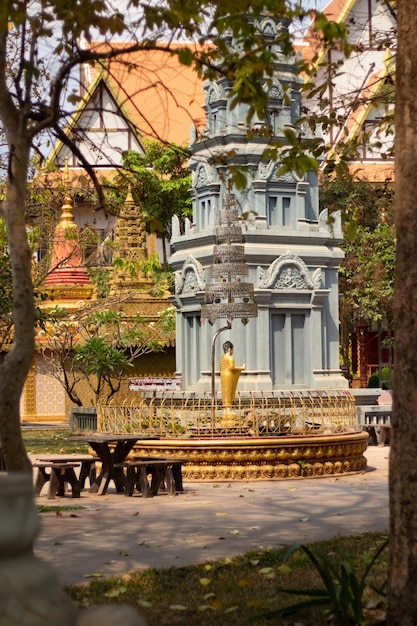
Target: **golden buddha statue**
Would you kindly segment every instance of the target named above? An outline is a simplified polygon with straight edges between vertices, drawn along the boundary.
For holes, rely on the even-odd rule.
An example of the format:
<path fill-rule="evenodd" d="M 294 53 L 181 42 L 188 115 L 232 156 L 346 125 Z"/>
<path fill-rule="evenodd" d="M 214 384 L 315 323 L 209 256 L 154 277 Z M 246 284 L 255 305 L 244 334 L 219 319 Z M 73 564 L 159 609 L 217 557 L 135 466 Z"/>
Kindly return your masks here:
<path fill-rule="evenodd" d="M 221 387 L 222 407 L 228 411 L 232 405 L 235 397 L 237 384 L 241 371 L 245 369 L 246 365 L 245 360 L 241 367 L 235 366 L 233 355 L 233 345 L 230 341 L 226 341 L 223 345 L 224 354 L 220 360 L 220 373 Z"/>

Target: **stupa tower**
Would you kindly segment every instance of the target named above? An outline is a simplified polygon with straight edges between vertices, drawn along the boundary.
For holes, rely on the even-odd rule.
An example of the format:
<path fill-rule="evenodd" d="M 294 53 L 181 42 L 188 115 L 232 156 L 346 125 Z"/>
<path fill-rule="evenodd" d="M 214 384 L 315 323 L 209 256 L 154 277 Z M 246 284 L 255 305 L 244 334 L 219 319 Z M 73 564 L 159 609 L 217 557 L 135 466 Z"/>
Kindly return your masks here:
<path fill-rule="evenodd" d="M 148 256 L 147 237 L 144 220 L 140 207 L 135 204 L 130 188 L 125 201 L 117 218 L 114 230 L 114 248 L 113 259 L 120 259 L 124 265 L 121 267 L 116 266 L 113 271 L 110 286 L 110 291 L 111 295 L 128 290 L 130 291 L 137 290 L 141 292 L 151 288 L 153 284 L 150 280 L 146 278 L 141 268 L 136 266 L 134 274 L 129 271 L 128 264 L 146 260 Z"/>
<path fill-rule="evenodd" d="M 170 305 L 165 295 L 161 297 L 152 295 L 152 290 L 155 285 L 154 281 L 145 275 L 138 262 L 148 259 L 149 250 L 155 248 L 152 236 L 148 238 L 145 227 L 145 222 L 141 207 L 136 204 L 129 189 L 123 206 L 116 220 L 114 231 L 114 243 L 113 262 L 120 258 L 121 264 L 115 263 L 110 283 L 110 299 L 120 299 L 120 308 L 127 316 L 139 314 L 152 320 L 157 318 L 163 310 Z"/>
<path fill-rule="evenodd" d="M 48 274 L 44 282 L 43 291 L 51 294 L 57 304 L 61 304 L 61 301 L 90 299 L 94 293 L 94 287 L 90 281 L 87 271 L 83 263 L 82 251 L 79 238 L 79 230 L 73 219 L 72 202 L 68 191 L 69 187 L 68 164 L 66 162 L 65 177 L 65 185 L 67 190 L 61 210 L 60 220 L 55 229 L 54 233 L 51 260 Z"/>
<path fill-rule="evenodd" d="M 237 320 L 222 335 L 222 341 L 232 340 L 236 362 L 247 361 L 239 381 L 239 391 L 270 393 L 280 390 L 329 389 L 346 389 L 347 383 L 339 369 L 338 269 L 343 257 L 339 244 L 342 237 L 340 219 L 336 214 L 330 223 L 326 210 L 319 214 L 317 175 L 312 171 L 301 177 L 294 172 L 278 176 L 279 161 L 265 160 L 262 155 L 269 140 L 256 130 L 267 124 L 275 138 L 285 143 L 285 128 L 293 128 L 300 115 L 300 83 L 295 57 L 283 54 L 279 42 L 279 33 L 288 26 L 275 15 L 264 15 L 255 26 L 276 55 L 273 78 L 265 81 L 264 88 L 268 94 L 267 119 L 253 122 L 251 138 L 247 136 L 246 104 L 230 109 L 228 96 L 233 84 L 225 77 L 204 84 L 206 121 L 207 128 L 201 134 L 192 136 L 190 166 L 192 174 L 193 218 L 182 233 L 176 220 L 173 225 L 171 265 L 176 274 L 176 291 L 171 300 L 177 309 L 176 334 L 177 374 L 185 391 L 210 391 L 212 338 L 223 322 L 203 323 L 201 311 L 213 283 L 210 275 L 218 226 L 225 197 L 232 193 L 242 226 L 245 261 L 249 271 L 246 281 L 253 284 L 258 316 L 250 319 L 246 325 Z M 245 167 L 248 185 L 243 190 L 231 188 L 222 154 L 227 156 L 228 164 Z"/>

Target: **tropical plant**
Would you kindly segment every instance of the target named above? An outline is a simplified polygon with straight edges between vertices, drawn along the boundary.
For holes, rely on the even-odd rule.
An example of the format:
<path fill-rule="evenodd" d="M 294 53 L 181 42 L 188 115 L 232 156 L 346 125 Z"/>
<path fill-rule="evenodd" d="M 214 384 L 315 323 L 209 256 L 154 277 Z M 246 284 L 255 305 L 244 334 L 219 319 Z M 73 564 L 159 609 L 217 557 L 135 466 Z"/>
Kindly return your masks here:
<path fill-rule="evenodd" d="M 45 372 L 60 382 L 72 402 L 79 406 L 83 404 L 77 389 L 84 380 L 92 392 L 91 404 L 96 405 L 100 399 L 107 401 L 119 390 L 123 379 L 136 360 L 146 354 L 161 351 L 174 340 L 175 319 L 172 307 L 165 309 L 156 320 L 150 320 L 139 315 L 127 316 L 122 312 L 123 301 L 106 302 L 108 309 L 100 308 L 100 304 L 89 305 L 71 314 L 59 307 L 50 311 L 44 329 L 37 334 L 38 348 L 42 353 L 50 368 Z"/>
<path fill-rule="evenodd" d="M 300 549 L 306 554 L 319 574 L 324 586 L 320 589 L 279 589 L 285 593 L 299 595 L 310 598 L 294 604 L 282 610 L 267 613 L 262 616 L 266 618 L 279 617 L 283 619 L 301 612 L 306 609 L 320 609 L 326 624 L 337 626 L 365 626 L 369 623 L 364 605 L 364 593 L 368 586 L 376 593 L 386 598 L 385 584 L 383 588 L 378 588 L 368 583 L 368 576 L 382 552 L 387 547 L 388 541 L 385 541 L 377 550 L 360 577 L 357 576 L 348 562 L 341 562 L 338 570 L 331 561 L 330 557 L 326 557 L 307 545 L 296 545 L 290 548 L 286 555 L 286 559 L 296 550 Z"/>

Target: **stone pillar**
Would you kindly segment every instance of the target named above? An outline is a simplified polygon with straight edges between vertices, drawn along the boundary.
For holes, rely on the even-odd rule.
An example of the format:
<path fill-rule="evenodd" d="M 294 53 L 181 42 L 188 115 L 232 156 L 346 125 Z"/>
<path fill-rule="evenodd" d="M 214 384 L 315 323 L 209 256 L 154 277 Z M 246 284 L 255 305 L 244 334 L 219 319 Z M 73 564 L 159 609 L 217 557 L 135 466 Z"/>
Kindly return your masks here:
<path fill-rule="evenodd" d="M 72 626 L 76 624 L 76 614 L 72 603 L 60 588 L 54 570 L 48 564 L 35 557 L 33 553 L 33 543 L 39 531 L 40 523 L 34 504 L 32 478 L 31 474 L 10 473 L 0 473 L 0 622 L 2 626 Z"/>

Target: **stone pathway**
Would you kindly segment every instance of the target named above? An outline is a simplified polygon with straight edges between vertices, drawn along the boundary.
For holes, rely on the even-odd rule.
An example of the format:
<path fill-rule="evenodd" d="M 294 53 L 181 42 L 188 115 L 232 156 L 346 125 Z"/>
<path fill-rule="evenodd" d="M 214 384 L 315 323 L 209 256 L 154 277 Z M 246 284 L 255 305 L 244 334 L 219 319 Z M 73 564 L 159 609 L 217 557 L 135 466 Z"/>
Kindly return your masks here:
<path fill-rule="evenodd" d="M 388 467 L 389 447 L 372 446 L 365 452 L 369 465 L 365 472 L 351 475 L 277 481 L 213 482 L 185 482 L 185 493 L 170 497 L 164 494 L 146 500 L 139 494 L 127 498 L 111 489 L 101 497 L 83 491 L 80 499 L 63 498 L 49 501 L 43 493 L 37 499 L 37 505 L 83 507 L 73 510 L 41 513 L 41 531 L 35 545 L 36 555 L 52 564 L 57 569 L 59 581 L 63 584 L 82 582 L 94 575 L 110 576 L 151 567 L 179 566 L 219 559 L 261 547 L 278 547 L 367 531 L 388 529 L 389 521 L 388 498 Z"/>

